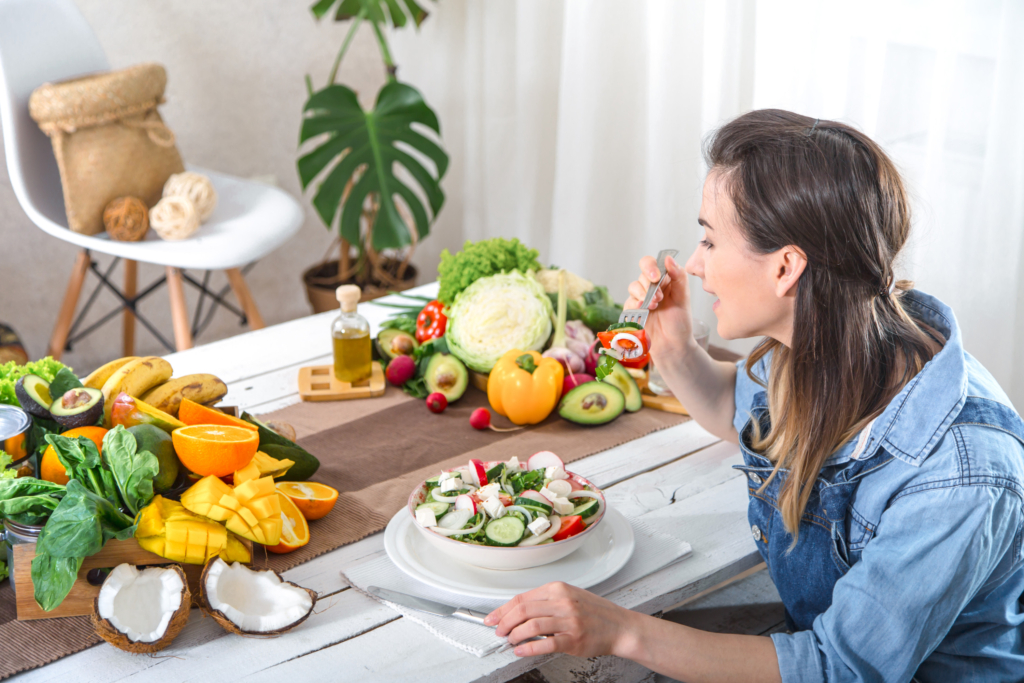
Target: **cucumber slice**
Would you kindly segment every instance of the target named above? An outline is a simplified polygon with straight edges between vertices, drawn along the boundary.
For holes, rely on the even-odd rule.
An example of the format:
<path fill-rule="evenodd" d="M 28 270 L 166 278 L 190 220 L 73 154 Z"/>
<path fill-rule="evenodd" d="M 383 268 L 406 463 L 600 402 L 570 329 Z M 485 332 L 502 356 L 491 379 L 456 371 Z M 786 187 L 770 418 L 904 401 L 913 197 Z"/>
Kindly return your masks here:
<path fill-rule="evenodd" d="M 498 480 L 503 474 L 506 468 L 506 464 L 502 462 L 492 468 L 486 472 L 486 475 L 488 482 L 494 482 Z"/>
<path fill-rule="evenodd" d="M 427 485 L 432 487 L 440 485 L 439 476 L 435 476 L 425 481 Z"/>
<path fill-rule="evenodd" d="M 519 543 L 525 534 L 526 526 L 524 522 L 517 517 L 511 516 L 506 516 L 490 521 L 485 527 L 485 536 L 491 544 L 498 546 L 513 546 Z"/>
<path fill-rule="evenodd" d="M 596 513 L 600 507 L 600 503 L 594 499 L 587 499 L 586 501 L 575 507 L 572 513 L 573 515 L 577 515 L 584 519 L 590 517 Z"/>
<path fill-rule="evenodd" d="M 417 506 L 416 510 L 423 508 L 429 509 L 433 511 L 435 515 L 435 519 L 440 519 L 451 508 L 450 504 L 436 501 L 432 502 L 427 502 Z"/>
<path fill-rule="evenodd" d="M 535 511 L 540 512 L 546 515 L 550 515 L 553 509 L 551 506 L 531 498 L 516 497 L 513 504 L 526 508 L 532 512 Z"/>

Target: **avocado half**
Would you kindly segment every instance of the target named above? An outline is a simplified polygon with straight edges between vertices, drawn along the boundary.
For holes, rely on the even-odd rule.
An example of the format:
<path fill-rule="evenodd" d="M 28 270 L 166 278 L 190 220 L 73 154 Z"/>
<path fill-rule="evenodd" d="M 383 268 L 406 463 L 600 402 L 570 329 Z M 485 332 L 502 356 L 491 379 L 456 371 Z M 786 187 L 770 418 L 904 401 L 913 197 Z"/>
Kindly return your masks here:
<path fill-rule="evenodd" d="M 642 408 L 642 394 L 635 380 L 624 366 L 617 362 L 613 366 L 612 371 L 606 376 L 598 381 L 612 385 L 619 389 L 622 393 L 625 399 L 625 409 L 630 412 L 636 412 Z"/>
<path fill-rule="evenodd" d="M 389 361 L 400 355 L 412 356 L 414 352 L 420 345 L 413 336 L 399 329 L 385 329 L 379 333 L 376 340 L 378 351 L 382 357 Z"/>
<path fill-rule="evenodd" d="M 53 418 L 66 430 L 96 424 L 102 415 L 103 411 L 104 398 L 101 390 L 87 387 L 81 387 L 68 390 L 51 404 L 49 411 Z"/>
<path fill-rule="evenodd" d="M 424 381 L 427 388 L 430 393 L 438 392 L 443 394 L 449 403 L 457 400 L 463 396 L 468 385 L 469 375 L 466 367 L 455 355 L 438 353 L 431 357 L 424 372 Z"/>
<path fill-rule="evenodd" d="M 614 385 L 592 380 L 580 385 L 570 391 L 561 399 L 558 409 L 559 415 L 568 421 L 587 426 L 605 424 L 612 421 L 625 411 L 626 401 L 624 394 Z"/>
<path fill-rule="evenodd" d="M 27 374 L 17 381 L 15 387 L 15 394 L 23 410 L 36 417 L 50 420 L 54 419 L 51 414 L 49 409 L 53 401 L 49 391 L 49 383 L 43 378 L 33 374 Z"/>

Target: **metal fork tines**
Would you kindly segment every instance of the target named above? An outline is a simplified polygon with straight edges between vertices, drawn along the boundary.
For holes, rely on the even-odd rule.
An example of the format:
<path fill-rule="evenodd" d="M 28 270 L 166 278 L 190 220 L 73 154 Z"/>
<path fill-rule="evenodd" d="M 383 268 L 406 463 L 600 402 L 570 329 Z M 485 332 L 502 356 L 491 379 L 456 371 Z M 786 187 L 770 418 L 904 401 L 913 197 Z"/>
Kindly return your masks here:
<path fill-rule="evenodd" d="M 648 307 L 655 293 L 664 283 L 668 276 L 665 265 L 665 259 L 669 256 L 675 257 L 679 250 L 671 249 L 660 250 L 657 256 L 657 265 L 660 275 L 657 282 L 652 281 L 648 288 L 644 299 L 639 309 L 627 309 L 623 310 L 619 317 L 618 322 L 622 323 L 626 322 L 638 324 L 642 328 L 645 326 L 649 313 Z"/>

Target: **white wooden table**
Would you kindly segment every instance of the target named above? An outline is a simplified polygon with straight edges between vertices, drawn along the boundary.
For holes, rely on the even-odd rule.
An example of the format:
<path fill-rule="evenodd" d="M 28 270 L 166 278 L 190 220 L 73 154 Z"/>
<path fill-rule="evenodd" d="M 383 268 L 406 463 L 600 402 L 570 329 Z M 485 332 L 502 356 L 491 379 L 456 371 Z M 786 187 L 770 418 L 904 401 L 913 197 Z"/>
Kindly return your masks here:
<path fill-rule="evenodd" d="M 382 532 L 314 559 L 285 573 L 287 579 L 320 592 L 317 612 L 296 630 L 274 640 L 254 640 L 227 634 L 211 619 L 194 610 L 189 623 L 170 648 L 155 656 L 129 655 L 104 643 L 16 677 L 18 681 L 107 682 L 124 680 L 157 682 L 254 680 L 272 683 L 321 681 L 445 682 L 506 681 L 537 667 L 552 681 L 650 681 L 651 673 L 634 664 L 608 657 L 588 661 L 566 656 L 519 659 L 510 651 L 478 659 L 446 644 L 394 612 L 347 587 L 338 570 L 362 558 L 384 553 Z M 573 469 L 605 489 L 609 503 L 628 515 L 648 514 L 678 520 L 679 535 L 693 546 L 693 555 L 626 588 L 642 598 L 638 610 L 650 614 L 664 611 L 753 567 L 761 562 L 746 521 L 747 496 L 743 478 L 731 465 L 741 462 L 738 447 L 718 440 L 691 421 L 572 463 Z M 226 401 L 255 414 L 267 412 L 298 402 L 296 379 L 299 366 L 331 362 L 330 326 L 335 313 L 324 313 L 259 330 L 168 356 L 176 375 L 207 371 L 222 377 L 230 387 Z M 359 307 L 376 331 L 391 309 L 364 303 Z M 412 291 L 434 296 L 436 282 Z"/>

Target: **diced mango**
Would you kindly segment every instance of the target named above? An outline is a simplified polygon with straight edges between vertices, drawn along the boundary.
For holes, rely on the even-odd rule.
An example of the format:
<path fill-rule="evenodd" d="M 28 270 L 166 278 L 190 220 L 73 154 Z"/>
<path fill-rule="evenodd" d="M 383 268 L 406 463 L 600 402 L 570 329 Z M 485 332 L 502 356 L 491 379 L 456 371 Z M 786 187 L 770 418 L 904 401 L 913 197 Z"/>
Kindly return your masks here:
<path fill-rule="evenodd" d="M 263 524 L 264 520 L 277 518 L 280 514 L 280 504 L 272 476 L 265 476 L 242 481 L 232 488 L 218 478 L 210 476 L 201 480 L 182 495 L 182 503 L 186 509 L 224 523 L 227 530 L 261 544 L 277 545 L 280 534 L 279 523 Z M 236 477 L 236 482 L 251 472 L 246 472 L 244 467 L 242 477 Z"/>
<path fill-rule="evenodd" d="M 233 478 L 235 486 L 250 480 L 258 479 L 261 475 L 260 470 L 255 461 L 250 461 L 249 464 L 234 473 Z"/>
<path fill-rule="evenodd" d="M 251 562 L 251 553 L 247 547 L 236 535 L 226 532 L 226 546 L 225 550 L 221 552 L 220 557 L 229 563 L 234 562 L 238 562 L 247 563 Z"/>
<path fill-rule="evenodd" d="M 150 505 L 140 511 L 136 537 L 141 547 L 173 561 L 197 564 L 203 564 L 211 558 L 225 553 L 229 543 L 229 534 L 223 525 L 188 510 L 180 504 L 157 495 Z M 235 558 L 248 557 L 249 553 L 237 538 L 232 537 L 235 542 L 229 555 Z"/>
<path fill-rule="evenodd" d="M 251 462 L 255 464 L 259 470 L 260 476 L 268 476 L 275 478 L 283 476 L 294 465 L 294 461 L 287 459 L 276 459 L 259 450 Z M 237 478 L 235 483 L 240 483 Z"/>
<path fill-rule="evenodd" d="M 186 561 L 187 553 L 187 547 L 186 543 L 167 540 L 165 543 L 165 552 L 162 556 L 172 560 L 182 562 Z"/>
<path fill-rule="evenodd" d="M 167 541 L 178 543 L 188 543 L 188 528 L 186 525 L 178 523 L 173 523 L 165 527 L 165 534 Z"/>

